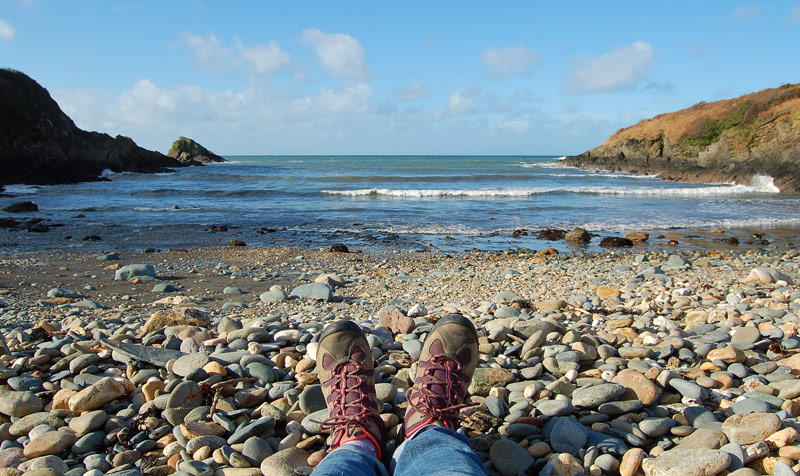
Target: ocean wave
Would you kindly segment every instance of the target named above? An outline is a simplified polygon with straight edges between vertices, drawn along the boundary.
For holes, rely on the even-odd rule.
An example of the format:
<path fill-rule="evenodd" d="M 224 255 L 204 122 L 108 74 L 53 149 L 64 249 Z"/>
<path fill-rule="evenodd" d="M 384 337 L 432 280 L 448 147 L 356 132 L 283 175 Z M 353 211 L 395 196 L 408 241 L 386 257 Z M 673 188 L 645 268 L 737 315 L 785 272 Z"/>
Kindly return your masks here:
<path fill-rule="evenodd" d="M 14 184 L 10 185 L 4 185 L 4 193 L 15 195 L 30 195 L 37 194 L 44 187 L 37 185 Z"/>
<path fill-rule="evenodd" d="M 270 190 L 252 190 L 248 189 L 238 190 L 190 189 L 190 190 L 167 188 L 162 189 L 140 190 L 131 192 L 131 195 L 138 196 L 169 196 L 174 195 L 185 196 L 189 195 L 194 196 L 226 196 L 235 197 L 258 196 L 266 196 L 276 193 Z"/>
<path fill-rule="evenodd" d="M 776 188 L 768 183 L 762 183 L 755 185 L 730 184 L 689 187 L 663 188 L 656 189 L 652 188 L 602 187 L 581 186 L 497 189 L 475 189 L 469 190 L 447 189 L 379 189 L 375 188 L 351 190 L 322 190 L 322 194 L 356 197 L 371 197 L 375 198 L 384 197 L 413 199 L 418 198 L 516 198 L 547 194 L 563 193 L 597 195 L 668 197 L 719 197 L 752 194 L 772 194 L 777 193 Z"/>
<path fill-rule="evenodd" d="M 634 230 L 644 230 L 648 231 L 659 230 L 710 228 L 719 227 L 728 229 L 735 228 L 776 228 L 800 226 L 800 217 L 737 219 L 718 219 L 704 220 L 699 218 L 692 220 L 675 220 L 670 217 L 659 221 L 623 223 L 594 222 L 584 223 L 573 223 L 556 226 L 563 228 L 568 228 L 579 226 L 590 231 L 623 232 Z"/>
<path fill-rule="evenodd" d="M 314 180 L 318 182 L 342 182 L 346 183 L 375 182 L 393 182 L 404 183 L 427 182 L 471 182 L 495 180 L 531 180 L 531 176 L 521 173 L 519 174 L 482 174 L 460 175 L 420 175 L 416 176 L 410 175 L 403 176 L 393 175 L 356 175 L 336 176 L 322 177 Z"/>

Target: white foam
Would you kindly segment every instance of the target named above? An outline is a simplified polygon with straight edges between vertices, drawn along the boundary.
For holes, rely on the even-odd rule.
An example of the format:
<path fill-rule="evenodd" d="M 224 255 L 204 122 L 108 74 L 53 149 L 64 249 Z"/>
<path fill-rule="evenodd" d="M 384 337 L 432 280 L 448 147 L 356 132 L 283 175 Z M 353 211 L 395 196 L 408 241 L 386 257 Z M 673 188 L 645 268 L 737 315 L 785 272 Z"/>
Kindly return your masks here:
<path fill-rule="evenodd" d="M 771 193 L 779 193 L 780 189 L 774 184 L 774 178 L 766 175 L 754 175 L 750 181 L 750 185 L 764 192 Z"/>
<path fill-rule="evenodd" d="M 406 199 L 435 198 L 516 198 L 526 197 L 550 193 L 565 193 L 632 196 L 671 197 L 718 197 L 764 193 L 777 193 L 777 187 L 761 184 L 757 186 L 737 184 L 724 184 L 690 187 L 661 188 L 601 187 L 581 186 L 522 188 L 490 189 L 382 189 L 374 188 L 350 190 L 322 190 L 323 194 L 356 197 L 386 197 Z"/>

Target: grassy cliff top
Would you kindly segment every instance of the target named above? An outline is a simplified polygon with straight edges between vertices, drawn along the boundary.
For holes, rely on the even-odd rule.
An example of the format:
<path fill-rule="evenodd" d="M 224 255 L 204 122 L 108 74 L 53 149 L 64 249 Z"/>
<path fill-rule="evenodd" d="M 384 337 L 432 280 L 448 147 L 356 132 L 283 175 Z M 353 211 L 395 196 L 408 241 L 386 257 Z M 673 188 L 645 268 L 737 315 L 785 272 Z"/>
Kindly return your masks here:
<path fill-rule="evenodd" d="M 732 151 L 742 152 L 758 146 L 767 138 L 760 133 L 763 126 L 777 120 L 788 121 L 792 129 L 800 132 L 800 84 L 786 84 L 776 88 L 768 89 L 735 98 L 708 103 L 701 102 L 689 108 L 643 120 L 635 125 L 619 130 L 606 141 L 603 146 L 612 146 L 629 139 L 654 139 L 662 136 L 668 139 L 671 143 L 683 148 L 694 149 L 709 146 L 724 136 L 729 140 Z"/>

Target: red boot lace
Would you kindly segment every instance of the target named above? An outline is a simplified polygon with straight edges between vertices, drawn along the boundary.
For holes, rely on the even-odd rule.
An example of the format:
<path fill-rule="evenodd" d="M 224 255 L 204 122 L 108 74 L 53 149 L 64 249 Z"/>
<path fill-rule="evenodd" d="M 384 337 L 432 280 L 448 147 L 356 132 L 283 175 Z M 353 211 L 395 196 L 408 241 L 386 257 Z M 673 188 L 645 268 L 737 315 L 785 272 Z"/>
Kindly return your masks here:
<path fill-rule="evenodd" d="M 462 403 L 465 395 L 464 384 L 469 378 L 463 373 L 461 364 L 457 361 L 441 355 L 437 355 L 425 362 L 419 362 L 419 366 L 423 369 L 423 375 L 419 377 L 414 387 L 409 390 L 407 400 L 416 411 L 426 416 L 430 420 L 439 420 L 448 428 L 453 429 L 456 425 L 460 409 L 475 406 L 477 403 Z"/>
<path fill-rule="evenodd" d="M 374 374 L 374 370 L 366 370 L 360 365 L 351 362 L 347 362 L 335 368 L 332 377 L 322 385 L 332 388 L 327 400 L 330 410 L 329 418 L 321 425 L 321 429 L 331 430 L 334 435 L 332 449 L 353 438 L 359 430 L 374 442 L 376 447 L 380 453 L 380 444 L 377 440 L 381 435 L 373 435 L 369 428 L 368 422 L 372 421 L 378 429 L 382 428 L 383 423 L 378 414 L 378 410 L 374 406 L 369 398 L 368 379 Z"/>

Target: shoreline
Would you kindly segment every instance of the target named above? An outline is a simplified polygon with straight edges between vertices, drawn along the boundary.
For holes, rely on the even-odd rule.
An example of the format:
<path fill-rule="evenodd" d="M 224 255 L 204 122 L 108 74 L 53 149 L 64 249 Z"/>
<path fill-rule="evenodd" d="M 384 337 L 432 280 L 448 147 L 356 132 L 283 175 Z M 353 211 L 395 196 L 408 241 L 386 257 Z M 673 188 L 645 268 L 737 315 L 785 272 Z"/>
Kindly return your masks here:
<path fill-rule="evenodd" d="M 12 255 L 19 252 L 59 250 L 96 252 L 107 251 L 133 251 L 202 248 L 227 245 L 232 240 L 243 241 L 247 246 L 264 247 L 297 247 L 313 249 L 327 249 L 335 245 L 346 245 L 351 251 L 374 252 L 411 252 L 428 251 L 440 253 L 456 254 L 474 251 L 491 252 L 525 251 L 535 252 L 552 247 L 561 253 L 582 252 L 595 253 L 623 249 L 643 251 L 672 250 L 747 250 L 764 248 L 777 249 L 791 249 L 800 246 L 800 225 L 710 227 L 664 228 L 648 229 L 632 228 L 626 232 L 589 230 L 591 241 L 587 243 L 566 242 L 563 238 L 555 239 L 540 238 L 537 234 L 554 228 L 531 229 L 475 234 L 447 234 L 395 233 L 352 230 L 332 232 L 226 226 L 222 232 L 212 231 L 213 226 L 191 225 L 138 227 L 73 223 L 59 224 L 50 223 L 45 233 L 28 232 L 23 225 L 12 228 L 0 228 L 0 255 Z M 628 248 L 606 248 L 599 245 L 604 237 L 622 237 L 628 232 L 642 232 L 650 234 L 648 240 Z"/>

